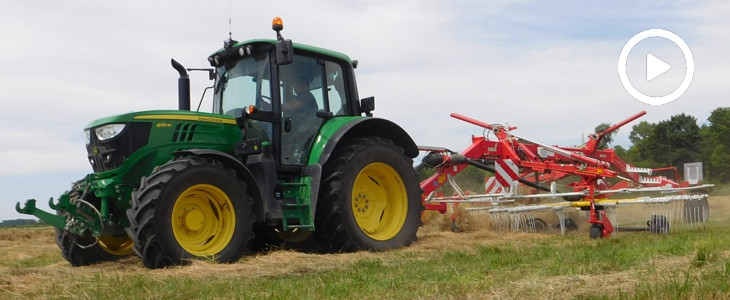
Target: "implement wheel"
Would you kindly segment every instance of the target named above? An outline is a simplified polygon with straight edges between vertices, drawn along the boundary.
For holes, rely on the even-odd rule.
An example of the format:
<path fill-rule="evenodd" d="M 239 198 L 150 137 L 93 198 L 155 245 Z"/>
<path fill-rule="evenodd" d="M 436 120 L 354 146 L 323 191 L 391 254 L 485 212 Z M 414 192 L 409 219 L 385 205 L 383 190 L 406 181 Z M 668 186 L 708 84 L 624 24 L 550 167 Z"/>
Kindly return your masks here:
<path fill-rule="evenodd" d="M 353 140 L 335 150 L 332 157 L 323 168 L 323 181 L 317 210 L 315 235 L 328 246 L 328 251 L 384 250 L 409 245 L 416 240 L 416 232 L 420 224 L 420 216 L 423 209 L 421 201 L 421 190 L 410 158 L 404 155 L 403 149 L 389 140 L 376 137 L 367 137 Z"/>
<path fill-rule="evenodd" d="M 246 184 L 238 179 L 235 172 L 226 168 L 219 162 L 196 157 L 186 157 L 171 161 L 154 169 L 151 175 L 142 179 L 140 188 L 132 194 L 132 206 L 127 212 L 131 224 L 127 231 L 134 238 L 135 244 L 134 250 L 142 259 L 145 266 L 149 268 L 157 268 L 185 264 L 191 259 L 211 258 L 218 262 L 232 262 L 250 252 L 251 242 L 254 235 L 252 229 L 254 218 L 252 211 L 252 199 L 246 192 Z"/>
<path fill-rule="evenodd" d="M 709 218 L 709 207 L 707 198 L 704 198 L 700 200 L 692 200 L 684 202 L 683 210 L 685 222 L 690 224 L 697 223 L 701 223 L 706 222 Z"/>
<path fill-rule="evenodd" d="M 596 239 L 604 237 L 602 236 L 603 226 L 599 224 L 594 224 L 590 227 L 589 232 L 589 237 L 592 239 Z"/>

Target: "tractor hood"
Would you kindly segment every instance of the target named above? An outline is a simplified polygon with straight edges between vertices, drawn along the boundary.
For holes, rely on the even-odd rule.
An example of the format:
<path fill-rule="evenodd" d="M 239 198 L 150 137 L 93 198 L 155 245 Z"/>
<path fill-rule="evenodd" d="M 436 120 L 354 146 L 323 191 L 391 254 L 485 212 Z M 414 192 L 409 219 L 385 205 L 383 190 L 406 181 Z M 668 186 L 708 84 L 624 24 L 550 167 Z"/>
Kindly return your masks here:
<path fill-rule="evenodd" d="M 174 110 L 157 110 L 153 111 L 149 111 L 135 112 L 98 119 L 89 123 L 85 128 L 86 129 L 95 128 L 103 125 L 112 124 L 122 124 L 136 122 L 156 122 L 157 126 L 163 126 L 164 121 L 182 120 L 189 121 L 205 122 L 223 124 L 236 124 L 235 119 L 230 116 L 215 114 L 198 112 Z"/>

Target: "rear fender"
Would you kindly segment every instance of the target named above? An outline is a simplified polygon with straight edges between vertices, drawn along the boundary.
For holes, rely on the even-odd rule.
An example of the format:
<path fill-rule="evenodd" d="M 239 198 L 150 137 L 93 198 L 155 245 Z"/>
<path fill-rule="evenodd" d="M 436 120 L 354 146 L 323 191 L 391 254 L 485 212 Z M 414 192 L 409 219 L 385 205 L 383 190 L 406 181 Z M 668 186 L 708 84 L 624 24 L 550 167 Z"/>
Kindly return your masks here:
<path fill-rule="evenodd" d="M 336 118 L 324 124 L 314 145 L 308 163 L 313 164 L 317 163 L 323 165 L 327 162 L 333 152 L 341 142 L 363 136 L 375 136 L 385 138 L 391 140 L 397 145 L 403 148 L 405 153 L 408 157 L 415 158 L 419 153 L 418 147 L 409 135 L 398 125 L 388 120 L 370 117 L 352 117 L 348 118 Z"/>

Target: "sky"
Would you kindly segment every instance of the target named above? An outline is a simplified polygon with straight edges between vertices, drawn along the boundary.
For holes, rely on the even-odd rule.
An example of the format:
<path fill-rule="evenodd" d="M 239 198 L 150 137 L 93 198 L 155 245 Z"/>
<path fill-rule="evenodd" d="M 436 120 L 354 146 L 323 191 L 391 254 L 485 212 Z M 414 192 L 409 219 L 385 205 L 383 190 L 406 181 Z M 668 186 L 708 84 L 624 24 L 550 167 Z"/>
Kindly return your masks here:
<path fill-rule="evenodd" d="M 471 143 L 471 135 L 483 135 L 482 129 L 449 117 L 452 111 L 484 121 L 518 127 L 516 134 L 551 145 L 575 146 L 600 123 L 616 123 L 644 109 L 649 113 L 638 121 L 660 122 L 682 112 L 693 116 L 703 125 L 713 109 L 729 106 L 730 42 L 730 7 L 721 1 L 335 1 L 147 1 L 10 1 L 6 1 L 0 11 L 0 156 L 0 220 L 31 217 L 15 213 L 14 203 L 35 197 L 41 208 L 91 171 L 85 152 L 83 128 L 92 120 L 125 112 L 177 108 L 177 72 L 169 65 L 172 57 L 189 68 L 208 67 L 207 56 L 221 47 L 230 32 L 235 40 L 276 37 L 270 26 L 272 18 L 279 15 L 284 21 L 283 35 L 297 42 L 344 52 L 360 62 L 356 72 L 360 97 L 376 96 L 376 116 L 398 122 L 419 145 L 442 146 L 459 152 Z M 655 28 L 669 30 L 683 38 L 692 51 L 696 69 L 690 88 L 678 99 L 665 105 L 651 106 L 633 99 L 622 86 L 617 71 L 617 60 L 625 43 L 638 32 Z M 674 66 L 682 64 L 671 44 L 656 49 L 631 52 L 632 78 L 641 77 L 643 51 L 654 51 Z M 211 84 L 205 73 L 193 73 L 191 93 L 196 103 L 204 87 Z M 634 122 L 619 130 L 614 145 L 630 146 L 628 135 Z M 211 111 L 210 98 L 204 100 L 200 111 Z"/>

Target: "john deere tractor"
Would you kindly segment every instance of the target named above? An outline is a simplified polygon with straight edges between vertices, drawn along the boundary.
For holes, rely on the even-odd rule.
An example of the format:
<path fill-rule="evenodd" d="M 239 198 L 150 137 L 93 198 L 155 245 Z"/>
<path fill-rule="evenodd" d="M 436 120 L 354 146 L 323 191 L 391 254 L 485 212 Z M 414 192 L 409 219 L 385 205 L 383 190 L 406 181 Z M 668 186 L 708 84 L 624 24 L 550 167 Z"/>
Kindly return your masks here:
<path fill-rule="evenodd" d="M 94 172 L 73 184 L 71 189 L 49 203 L 55 214 L 36 209 L 34 198 L 15 208 L 20 212 L 33 215 L 57 228 L 56 241 L 64 257 L 74 266 L 112 260 L 136 253 L 148 268 L 157 268 L 184 264 L 194 259 L 212 259 L 219 262 L 232 262 L 264 245 L 281 243 L 324 251 L 384 250 L 408 245 L 415 240 L 422 209 L 421 190 L 411 162 L 419 150 L 407 133 L 395 123 L 372 116 L 374 97 L 359 100 L 354 71 L 358 63 L 341 53 L 296 43 L 281 36 L 282 22 L 277 17 L 272 24 L 278 39 L 239 42 L 229 39 L 222 48 L 208 57 L 211 77 L 215 80 L 212 113 L 190 111 L 189 70 L 173 60 L 172 65 L 179 73 L 179 110 L 144 111 L 108 117 L 91 122 L 85 129 L 88 158 Z"/>

